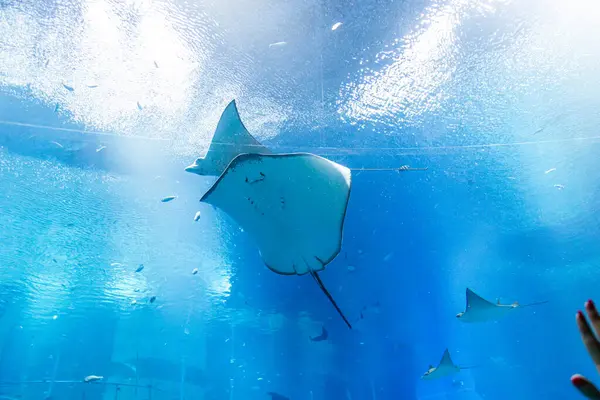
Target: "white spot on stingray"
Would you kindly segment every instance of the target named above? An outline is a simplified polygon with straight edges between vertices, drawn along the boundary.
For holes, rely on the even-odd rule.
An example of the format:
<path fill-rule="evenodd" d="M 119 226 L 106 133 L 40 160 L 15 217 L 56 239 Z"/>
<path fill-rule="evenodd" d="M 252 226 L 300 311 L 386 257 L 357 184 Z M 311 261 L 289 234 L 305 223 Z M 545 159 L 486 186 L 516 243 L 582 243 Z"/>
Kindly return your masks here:
<path fill-rule="evenodd" d="M 198 268 L 194 268 L 192 271 L 192 274 L 195 275 L 199 272 Z"/>
<path fill-rule="evenodd" d="M 331 28 L 332 31 L 334 31 L 338 29 L 342 24 L 342 22 L 338 22 L 334 24 Z"/>
<path fill-rule="evenodd" d="M 194 219 L 195 223 L 196 222 L 200 219 L 201 215 L 201 212 L 199 211 L 195 214 Z"/>

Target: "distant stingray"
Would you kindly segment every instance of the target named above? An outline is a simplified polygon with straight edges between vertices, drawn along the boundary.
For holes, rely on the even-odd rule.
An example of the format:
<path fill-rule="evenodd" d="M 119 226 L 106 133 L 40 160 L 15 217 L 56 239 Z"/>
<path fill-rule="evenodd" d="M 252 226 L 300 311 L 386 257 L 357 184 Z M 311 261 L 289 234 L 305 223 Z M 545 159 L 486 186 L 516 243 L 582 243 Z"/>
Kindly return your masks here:
<path fill-rule="evenodd" d="M 537 302 L 525 305 L 519 305 L 517 301 L 512 304 L 500 304 L 499 299 L 496 304 L 495 304 L 481 297 L 471 290 L 472 289 L 466 288 L 466 310 L 456 315 L 459 320 L 466 323 L 472 323 L 489 321 L 493 320 L 497 320 L 505 316 L 509 312 L 514 309 L 521 308 L 548 303 L 548 301 Z"/>
<path fill-rule="evenodd" d="M 437 367 L 430 365 L 428 371 L 424 373 L 421 379 L 426 380 L 432 380 L 441 378 L 453 375 L 459 372 L 463 369 L 468 369 L 473 367 L 460 367 L 454 364 L 450 356 L 448 348 L 446 349 Z"/>
<path fill-rule="evenodd" d="M 282 395 L 275 392 L 267 392 L 267 393 L 271 398 L 271 400 L 291 400 L 287 397 Z"/>
<path fill-rule="evenodd" d="M 323 325 L 322 329 L 322 333 L 319 335 L 314 337 L 310 337 L 310 340 L 314 342 L 318 342 L 327 340 L 328 336 L 328 332 Z"/>

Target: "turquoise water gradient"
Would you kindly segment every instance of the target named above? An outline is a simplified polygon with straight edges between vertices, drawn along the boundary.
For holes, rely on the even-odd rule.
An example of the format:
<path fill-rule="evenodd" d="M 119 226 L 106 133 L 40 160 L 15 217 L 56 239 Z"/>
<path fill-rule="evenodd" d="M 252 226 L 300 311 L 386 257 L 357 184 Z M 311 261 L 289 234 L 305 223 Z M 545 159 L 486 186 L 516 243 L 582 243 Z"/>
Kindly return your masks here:
<path fill-rule="evenodd" d="M 600 6 L 591 0 L 396 0 L 336 1 L 314 0 L 124 0 L 0 0 L 0 399 L 132 399 L 267 400 L 271 391 L 294 400 L 521 400 L 578 398 L 568 379 L 575 372 L 598 378 L 575 328 L 574 312 L 599 293 L 599 146 Z M 220 114 L 233 98 L 249 131 L 274 152 L 312 152 L 352 168 L 429 167 L 425 172 L 355 171 L 341 252 L 320 276 L 355 328 L 350 332 L 310 277 L 278 276 L 264 267 L 252 238 L 222 212 L 198 201 L 215 180 L 186 173 L 183 169 L 206 151 Z M 549 300 L 547 304 L 519 310 L 502 321 L 464 325 L 454 316 L 464 310 L 467 286 L 491 301 L 528 303 Z M 457 365 L 475 367 L 436 382 L 419 379 L 448 347 Z M 87 375 L 103 375 L 107 384 L 83 384 Z M 330 334 L 326 342 L 311 342 L 324 325 Z M 178 196 L 173 202 L 161 203 L 165 196 Z"/>

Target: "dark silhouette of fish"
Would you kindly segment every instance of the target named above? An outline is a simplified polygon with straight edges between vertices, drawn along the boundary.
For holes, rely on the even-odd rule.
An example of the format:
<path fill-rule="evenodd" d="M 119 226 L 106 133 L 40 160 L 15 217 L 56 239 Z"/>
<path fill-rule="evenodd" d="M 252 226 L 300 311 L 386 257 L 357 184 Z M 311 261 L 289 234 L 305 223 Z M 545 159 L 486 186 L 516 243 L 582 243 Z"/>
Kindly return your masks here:
<path fill-rule="evenodd" d="M 140 272 L 144 269 L 144 265 L 142 264 L 141 263 L 135 271 L 136 273 Z"/>
<path fill-rule="evenodd" d="M 154 303 L 156 299 L 156 296 L 152 296 L 149 301 L 150 303 Z"/>
<path fill-rule="evenodd" d="M 63 83 L 63 87 L 70 92 L 73 92 L 74 90 L 75 89 L 71 86 L 64 84 Z"/>
<path fill-rule="evenodd" d="M 314 342 L 318 342 L 327 340 L 328 336 L 328 332 L 323 326 L 322 328 L 322 332 L 320 335 L 313 337 L 310 338 L 310 340 Z"/>
<path fill-rule="evenodd" d="M 289 400 L 291 399 L 287 397 L 282 395 L 275 392 L 267 392 L 268 395 L 271 396 L 271 400 Z"/>

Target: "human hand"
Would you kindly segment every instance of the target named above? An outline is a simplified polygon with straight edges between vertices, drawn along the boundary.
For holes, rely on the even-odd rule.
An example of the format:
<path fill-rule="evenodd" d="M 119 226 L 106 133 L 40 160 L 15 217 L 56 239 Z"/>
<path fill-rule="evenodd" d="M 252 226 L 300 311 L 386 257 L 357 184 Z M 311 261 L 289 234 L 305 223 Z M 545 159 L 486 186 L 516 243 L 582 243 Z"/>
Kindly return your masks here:
<path fill-rule="evenodd" d="M 581 311 L 577 311 L 576 319 L 577 325 L 581 335 L 582 340 L 598 371 L 600 374 L 600 342 L 597 335 L 600 335 L 600 315 L 592 301 L 588 300 L 585 304 L 585 309 L 591 323 L 591 327 Z M 578 374 L 571 376 L 571 382 L 578 390 L 582 394 L 589 399 L 600 400 L 600 392 L 594 384 L 586 378 Z"/>

